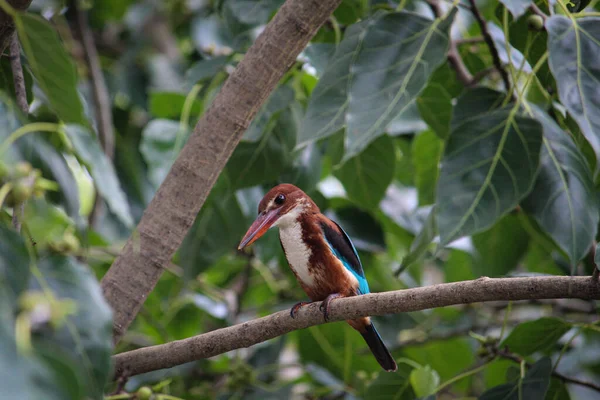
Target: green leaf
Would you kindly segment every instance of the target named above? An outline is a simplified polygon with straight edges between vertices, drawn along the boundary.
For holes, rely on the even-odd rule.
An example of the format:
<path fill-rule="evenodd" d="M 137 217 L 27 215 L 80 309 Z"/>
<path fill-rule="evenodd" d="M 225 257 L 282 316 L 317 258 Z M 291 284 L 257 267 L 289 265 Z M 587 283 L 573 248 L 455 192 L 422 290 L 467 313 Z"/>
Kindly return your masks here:
<path fill-rule="evenodd" d="M 524 356 L 528 356 L 536 352 L 541 352 L 547 350 L 557 343 L 562 336 L 571 329 L 571 324 L 557 318 L 551 317 L 547 317 L 522 323 L 515 327 L 508 337 L 502 342 L 501 347 L 508 346 L 510 351 Z"/>
<path fill-rule="evenodd" d="M 225 68 L 230 59 L 230 56 L 220 56 L 209 59 L 205 59 L 195 63 L 186 71 L 185 76 L 186 86 L 190 88 L 194 85 L 209 78 L 213 78 L 216 74 Z"/>
<path fill-rule="evenodd" d="M 87 125 L 87 121 L 84 116 L 83 107 L 77 89 L 77 75 L 75 67 L 59 38 L 56 29 L 41 17 L 30 13 L 19 14 L 17 26 L 19 37 L 36 81 L 47 97 L 51 106 L 63 122 Z"/>
<path fill-rule="evenodd" d="M 548 47 L 550 68 L 557 82 L 559 98 L 570 114 L 577 122 L 582 132 L 596 153 L 596 159 L 600 161 L 600 100 L 598 88 L 598 82 L 600 78 L 600 72 L 597 67 L 600 63 L 600 18 L 590 17 L 577 19 L 577 23 L 563 16 L 556 15 L 549 18 L 545 25 L 549 35 Z"/>
<path fill-rule="evenodd" d="M 472 237 L 473 244 L 477 250 L 475 269 L 475 275 L 480 276 L 497 277 L 504 276 L 517 267 L 518 263 L 525 254 L 528 248 L 529 236 L 522 226 L 520 221 L 516 215 L 507 215 L 498 221 L 493 227 L 486 231 L 477 234 Z"/>
<path fill-rule="evenodd" d="M 83 127 L 75 125 L 66 125 L 65 131 L 73 146 L 75 152 L 80 161 L 86 165 L 94 181 L 95 186 L 99 193 L 106 202 L 111 211 L 127 226 L 133 226 L 133 220 L 130 213 L 128 201 L 122 189 L 113 165 L 107 156 L 104 154 L 96 137 Z"/>
<path fill-rule="evenodd" d="M 180 118 L 186 99 L 186 95 L 175 92 L 151 92 L 149 108 L 151 114 L 157 118 L 176 119 Z M 201 102 L 194 98 L 190 110 L 190 115 L 198 115 L 202 112 L 203 106 Z"/>
<path fill-rule="evenodd" d="M 14 231 L 9 229 L 0 224 L 0 301 L 5 302 L 10 302 L 6 305 L 14 306 L 17 298 L 27 286 L 29 275 L 29 255 L 21 237 Z M 0 306 L 0 311 L 2 310 L 2 306 Z"/>
<path fill-rule="evenodd" d="M 242 140 L 249 142 L 255 142 L 259 140 L 265 132 L 272 127 L 268 126 L 275 121 L 272 120 L 279 116 L 279 113 L 289 107 L 294 100 L 295 94 L 293 89 L 288 86 L 281 86 L 272 93 L 266 103 L 255 117 L 249 127 L 244 134 Z"/>
<path fill-rule="evenodd" d="M 440 382 L 440 378 L 438 374 L 435 370 L 432 370 L 430 366 L 426 365 L 416 369 L 413 369 L 410 374 L 410 381 L 414 391 L 417 397 L 425 397 L 435 393 L 435 391 Z"/>
<path fill-rule="evenodd" d="M 443 152 L 444 142 L 431 131 L 426 131 L 419 134 L 412 142 L 412 160 L 414 165 L 415 177 L 415 182 L 418 192 L 420 206 L 431 204 L 435 203 L 435 189 L 437 184 L 439 173 L 439 166 Z"/>
<path fill-rule="evenodd" d="M 24 221 L 31 236 L 32 240 L 36 241 L 36 250 L 45 249 L 49 242 L 62 240 L 66 229 L 73 226 L 73 222 L 65 213 L 62 208 L 57 207 L 46 201 L 36 198 L 32 198 L 27 201 L 24 212 Z"/>
<path fill-rule="evenodd" d="M 303 52 L 304 56 L 310 64 L 310 65 L 314 67 L 316 71 L 318 76 L 321 76 L 324 72 L 330 60 L 334 53 L 336 48 L 335 44 L 329 43 L 310 43 Z"/>
<path fill-rule="evenodd" d="M 442 84 L 432 82 L 424 89 L 416 100 L 420 114 L 425 121 L 434 132 L 442 139 L 446 139 L 450 132 L 450 125 L 452 114 L 452 97 Z"/>
<path fill-rule="evenodd" d="M 321 150 L 316 144 L 311 144 L 296 153 L 291 165 L 284 170 L 279 180 L 282 182 L 287 182 L 301 188 L 306 192 L 311 190 L 316 187 L 320 180 L 323 166 Z"/>
<path fill-rule="evenodd" d="M 370 383 L 366 390 L 364 398 L 366 399 L 379 400 L 414 400 L 416 396 L 411 385 L 410 378 L 412 368 L 406 364 L 402 363 L 398 365 L 398 370 L 394 373 L 387 373 L 383 372 L 379 373 L 376 379 Z"/>
<path fill-rule="evenodd" d="M 544 137 L 541 154 L 541 164 L 540 171 L 531 194 L 522 203 L 523 209 L 533 216 L 542 229 L 549 234 L 559 247 L 568 254 L 570 262 L 574 265 L 586 255 L 596 235 L 599 220 L 597 191 L 595 190 L 591 170 L 584 156 L 568 134 L 559 127 L 551 117 L 537 107 L 532 106 L 533 114 L 542 125 Z"/>
<path fill-rule="evenodd" d="M 543 399 L 549 387 L 552 370 L 552 364 L 550 359 L 546 357 L 538 361 L 530 368 L 522 379 L 520 377 L 516 382 L 500 385 L 488 390 L 479 397 L 480 400 L 513 400 L 536 399 Z"/>
<path fill-rule="evenodd" d="M 393 179 L 395 164 L 395 154 L 393 140 L 387 136 L 382 136 L 370 144 L 368 148 L 361 153 L 346 162 L 338 169 L 334 171 L 334 174 L 342 183 L 347 192 L 349 198 L 358 204 L 368 209 L 376 208 L 383 197 L 387 188 Z"/>
<path fill-rule="evenodd" d="M 410 252 L 403 258 L 401 268 L 403 269 L 409 266 L 423 256 L 434 239 L 437 235 L 436 216 L 435 208 L 432 208 L 424 224 L 412 243 L 410 248 Z"/>
<path fill-rule="evenodd" d="M 142 133 L 142 139 L 140 143 L 140 151 L 147 165 L 148 171 L 148 178 L 153 185 L 157 189 L 167 175 L 171 167 L 177 156 L 176 143 L 180 136 L 181 148 L 187 139 L 189 131 L 180 132 L 180 124 L 175 121 L 163 119 L 156 119 L 149 122 L 144 129 Z"/>
<path fill-rule="evenodd" d="M 269 19 L 274 12 L 283 4 L 285 0 L 226 0 L 226 5 L 237 19 L 243 23 L 253 25 L 263 24 L 269 21 Z"/>
<path fill-rule="evenodd" d="M 542 139 L 542 128 L 536 120 L 516 115 L 516 109 L 511 106 L 479 114 L 480 110 L 473 108 L 472 113 L 467 112 L 462 102 L 471 103 L 477 99 L 472 92 L 460 98 L 456 107 L 458 112 L 453 118 L 453 129 L 446 146 L 437 188 L 437 225 L 439 230 L 441 245 L 445 245 L 455 239 L 481 231 L 493 225 L 497 220 L 517 206 L 521 199 L 527 195 L 532 188 L 538 169 L 540 148 Z"/>
<path fill-rule="evenodd" d="M 71 361 L 76 363 L 86 385 L 86 392 L 95 397 L 101 397 L 105 384 L 109 378 L 111 366 L 112 342 L 112 311 L 104 299 L 100 286 L 92 272 L 81 264 L 71 257 L 57 256 L 50 256 L 39 261 L 38 267 L 42 277 L 33 280 L 31 289 L 40 290 L 41 281 L 49 289 L 58 300 L 71 300 L 76 306 L 75 314 L 67 316 L 68 321 L 63 324 L 59 329 L 35 337 L 34 346 L 59 346 L 61 352 L 68 355 Z"/>
<path fill-rule="evenodd" d="M 502 29 L 493 23 L 488 22 L 487 27 L 489 32 L 492 37 L 500 59 L 503 65 L 509 65 L 509 60 L 516 72 L 517 71 L 521 70 L 526 73 L 531 73 L 532 70 L 531 66 L 520 51 L 512 47 L 512 45 L 508 42 L 508 48 L 510 52 L 510 60 L 508 55 L 507 48 L 506 38 Z"/>
<path fill-rule="evenodd" d="M 565 382 L 557 378 L 553 377 L 551 378 L 550 385 L 545 396 L 545 400 L 569 400 L 571 399 L 565 383 Z"/>
<path fill-rule="evenodd" d="M 255 143 L 241 141 L 237 146 L 227 164 L 226 169 L 228 176 L 231 180 L 233 187 L 240 188 L 258 185 L 268 181 L 276 180 L 280 175 L 291 163 L 291 154 L 294 147 L 297 128 L 297 121 L 294 113 L 288 109 L 281 113 L 280 117 L 272 124 L 268 128 L 259 141 Z"/>
<path fill-rule="evenodd" d="M 534 3 L 533 0 L 500 0 L 511 13 L 516 20 L 518 18 L 525 13 L 530 6 Z"/>
<path fill-rule="evenodd" d="M 375 13 L 371 18 L 355 24 L 349 28 L 313 92 L 298 139 L 300 146 L 333 134 L 346 126 L 346 160 L 359 153 L 384 132 L 388 124 L 411 104 L 426 85 L 430 74 L 444 60 L 448 42 L 448 31 L 455 13 L 454 9 L 445 20 L 439 19 L 432 21 L 412 13 Z"/>

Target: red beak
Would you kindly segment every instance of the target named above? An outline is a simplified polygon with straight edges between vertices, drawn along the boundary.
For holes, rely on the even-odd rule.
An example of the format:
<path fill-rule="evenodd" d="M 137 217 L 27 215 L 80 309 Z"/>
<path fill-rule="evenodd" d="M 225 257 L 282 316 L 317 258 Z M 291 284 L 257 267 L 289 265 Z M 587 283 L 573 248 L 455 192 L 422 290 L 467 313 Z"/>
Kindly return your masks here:
<path fill-rule="evenodd" d="M 240 243 L 238 247 L 238 251 L 252 244 L 263 235 L 265 234 L 268 229 L 272 226 L 279 217 L 279 209 L 274 209 L 264 213 L 260 214 L 250 227 Z"/>

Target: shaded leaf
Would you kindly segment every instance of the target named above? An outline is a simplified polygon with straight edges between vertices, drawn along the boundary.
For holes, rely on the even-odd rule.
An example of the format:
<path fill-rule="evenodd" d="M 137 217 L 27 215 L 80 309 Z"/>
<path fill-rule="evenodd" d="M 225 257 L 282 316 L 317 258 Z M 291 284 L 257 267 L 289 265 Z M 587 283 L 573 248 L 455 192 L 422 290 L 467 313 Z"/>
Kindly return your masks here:
<path fill-rule="evenodd" d="M 576 24 L 566 17 L 556 15 L 549 18 L 545 25 L 549 36 L 548 47 L 550 68 L 557 82 L 559 98 L 570 114 L 577 122 L 582 132 L 596 153 L 596 160 L 600 159 L 600 91 L 598 91 L 598 82 L 600 78 L 600 71 L 597 67 L 600 63 L 600 18 L 590 17 L 577 19 Z"/>
<path fill-rule="evenodd" d="M 418 106 L 419 111 L 422 117 L 432 130 L 442 139 L 446 139 L 450 132 L 450 124 L 452 116 L 452 98 L 443 85 L 433 82 L 428 85 L 420 94 L 416 101 Z"/>
<path fill-rule="evenodd" d="M 410 251 L 402 260 L 402 264 L 401 268 L 406 268 L 423 256 L 437 235 L 436 216 L 435 208 L 431 208 L 431 210 L 421 229 L 410 246 Z"/>
<path fill-rule="evenodd" d="M 148 168 L 148 178 L 153 185 L 157 189 L 167 175 L 171 167 L 177 156 L 176 143 L 180 136 L 181 146 L 186 142 L 189 131 L 180 132 L 180 124 L 175 121 L 163 119 L 156 119 L 149 122 L 144 129 L 142 133 L 142 139 L 140 145 L 140 151 L 143 156 Z"/>
<path fill-rule="evenodd" d="M 338 169 L 333 174 L 341 181 L 348 194 L 349 198 L 358 204 L 366 208 L 376 208 L 383 197 L 387 188 L 393 179 L 395 164 L 395 154 L 393 142 L 391 138 L 387 136 L 382 136 L 370 144 L 368 148 L 361 153 L 346 162 Z"/>
<path fill-rule="evenodd" d="M 230 59 L 230 56 L 219 56 L 212 58 L 199 61 L 195 63 L 186 71 L 185 76 L 186 85 L 190 88 L 195 84 L 199 82 L 213 77 L 226 66 Z"/>
<path fill-rule="evenodd" d="M 562 336 L 571 329 L 571 324 L 557 318 L 551 317 L 547 317 L 522 323 L 515 327 L 508 337 L 502 342 L 501 347 L 508 346 L 510 351 L 524 356 L 530 355 L 536 352 L 548 350 L 551 346 L 555 345 Z"/>
<path fill-rule="evenodd" d="M 243 23 L 248 24 L 262 24 L 266 23 L 274 12 L 283 4 L 285 0 L 226 0 L 226 5 L 237 19 Z"/>
<path fill-rule="evenodd" d="M 539 123 L 534 119 L 517 116 L 515 108 L 507 107 L 482 114 L 465 114 L 460 103 L 471 96 L 468 94 L 460 98 L 457 108 L 461 113 L 461 124 L 454 127 L 446 146 L 437 188 L 437 223 L 442 246 L 459 237 L 472 234 L 492 226 L 495 221 L 514 208 L 531 190 L 538 170 L 540 148 L 542 139 L 542 129 Z"/>
<path fill-rule="evenodd" d="M 517 216 L 513 215 L 508 215 L 500 219 L 490 230 L 473 235 L 472 240 L 474 245 L 477 250 L 475 275 L 480 276 L 497 277 L 504 276 L 515 268 L 528 249 L 529 235 L 521 225 L 521 223 Z"/>
<path fill-rule="evenodd" d="M 111 211 L 127 226 L 131 226 L 133 223 L 127 199 L 118 179 L 113 165 L 101 148 L 97 138 L 88 131 L 82 127 L 74 125 L 69 125 L 65 127 L 65 131 L 70 140 L 75 152 L 77 156 L 87 167 L 93 179 L 98 192 L 106 202 Z"/>
<path fill-rule="evenodd" d="M 56 30 L 49 23 L 39 16 L 29 13 L 19 14 L 20 24 L 16 24 L 19 31 L 19 37 L 29 64 L 32 69 L 37 82 L 47 97 L 51 106 L 64 122 L 86 125 L 87 121 L 84 116 L 82 104 L 77 89 L 77 76 L 75 67 L 72 61 L 61 42 Z"/>
<path fill-rule="evenodd" d="M 344 207 L 325 214 L 340 225 L 348 235 L 357 249 L 372 252 L 380 252 L 385 250 L 384 232 L 378 222 L 369 213 L 353 207 Z"/>
<path fill-rule="evenodd" d="M 387 373 L 383 372 L 379 373 L 376 379 L 370 383 L 366 390 L 364 398 L 376 400 L 414 400 L 416 395 L 410 382 L 410 378 L 412 368 L 406 364 L 402 363 L 398 365 L 398 370 L 394 373 Z"/>
<path fill-rule="evenodd" d="M 542 125 L 544 137 L 541 153 L 541 167 L 532 192 L 522 203 L 523 209 L 533 216 L 542 229 L 548 233 L 561 249 L 567 253 L 571 263 L 575 264 L 587 254 L 596 234 L 599 220 L 597 192 L 594 187 L 592 173 L 585 157 L 568 134 L 561 129 L 551 117 L 537 107 L 532 106 L 533 114 Z"/>
<path fill-rule="evenodd" d="M 346 159 L 351 158 L 367 147 L 369 143 L 384 132 L 388 124 L 410 104 L 425 86 L 429 75 L 444 59 L 448 41 L 448 30 L 454 16 L 455 10 L 444 20 L 438 19 L 432 21 L 412 13 L 375 13 L 371 18 L 352 25 L 347 31 L 334 56 L 335 62 L 330 62 L 313 93 L 298 139 L 299 146 L 329 136 L 346 126 Z"/>
<path fill-rule="evenodd" d="M 328 64 L 336 49 L 335 45 L 331 43 L 310 43 L 306 48 L 303 53 L 303 55 L 307 60 L 315 69 L 318 76 L 321 76 L 324 72 Z"/>
<path fill-rule="evenodd" d="M 417 397 L 425 397 L 435 393 L 435 391 L 440 382 L 440 378 L 437 372 L 428 365 L 415 369 L 413 369 L 410 374 L 410 381 L 414 391 Z"/>
<path fill-rule="evenodd" d="M 295 92 L 288 86 L 281 86 L 272 93 L 265 104 L 255 117 L 241 139 L 248 142 L 254 142 L 258 141 L 269 127 L 269 124 L 274 122 L 273 119 L 277 117 L 279 113 L 291 105 L 294 100 Z"/>
<path fill-rule="evenodd" d="M 479 397 L 480 400 L 510 400 L 533 399 L 543 399 L 549 387 L 552 370 L 552 364 L 549 358 L 545 357 L 537 362 L 528 370 L 523 379 L 518 378 L 518 381 L 501 385 L 488 390 Z"/>
<path fill-rule="evenodd" d="M 435 202 L 435 189 L 437 184 L 439 173 L 439 165 L 442 157 L 444 142 L 431 131 L 426 131 L 419 134 L 412 142 L 412 160 L 414 165 L 415 177 L 415 185 L 418 191 L 420 206 L 431 204 Z"/>

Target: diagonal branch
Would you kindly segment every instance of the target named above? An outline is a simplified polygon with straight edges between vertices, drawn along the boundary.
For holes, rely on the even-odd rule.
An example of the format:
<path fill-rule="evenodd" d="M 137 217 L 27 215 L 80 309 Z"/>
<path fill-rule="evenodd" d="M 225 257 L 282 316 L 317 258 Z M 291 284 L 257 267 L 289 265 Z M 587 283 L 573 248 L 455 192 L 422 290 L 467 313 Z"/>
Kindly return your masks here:
<path fill-rule="evenodd" d="M 104 295 L 114 312 L 114 342 L 118 342 L 161 276 L 164 269 L 181 243 L 230 156 L 256 113 L 312 37 L 342 0 L 287 0 L 251 47 L 200 120 L 145 212 L 139 224 L 127 242 L 122 252 L 101 281 Z"/>
<path fill-rule="evenodd" d="M 487 24 L 485 20 L 477 7 L 475 0 L 469 0 L 471 7 L 472 12 L 480 28 L 483 38 L 487 45 L 492 56 L 493 62 L 496 68 L 500 74 L 506 90 L 509 93 L 511 89 L 511 85 L 508 74 L 506 70 L 503 66 L 497 48 L 496 48 L 492 37 L 487 27 Z"/>
<path fill-rule="evenodd" d="M 443 284 L 411 289 L 365 295 L 335 300 L 332 304 L 329 316 L 331 321 L 337 321 L 356 318 L 368 315 L 380 315 L 405 312 L 412 312 L 432 308 L 486 301 L 567 298 L 600 299 L 600 286 L 589 277 L 556 277 L 501 278 L 493 279 L 485 277 L 476 280 Z M 251 346 L 296 330 L 324 323 L 323 316 L 317 302 L 303 308 L 295 319 L 290 318 L 289 311 L 282 311 L 268 316 L 182 340 L 176 341 L 161 345 L 147 347 L 119 354 L 114 357 L 116 376 L 131 376 L 151 371 L 170 367 L 228 352 L 232 350 Z"/>

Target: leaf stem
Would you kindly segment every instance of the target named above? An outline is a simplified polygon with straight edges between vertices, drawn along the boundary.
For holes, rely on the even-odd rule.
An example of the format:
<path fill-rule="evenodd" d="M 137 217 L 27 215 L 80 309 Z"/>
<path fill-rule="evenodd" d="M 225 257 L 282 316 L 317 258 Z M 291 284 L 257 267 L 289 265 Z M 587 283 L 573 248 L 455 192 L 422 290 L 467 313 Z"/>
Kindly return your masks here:
<path fill-rule="evenodd" d="M 436 393 L 440 391 L 446 387 L 458 381 L 468 377 L 477 373 L 485 369 L 491 363 L 496 360 L 496 356 L 485 363 L 477 367 L 460 374 L 439 385 L 435 390 L 434 393 Z"/>
<path fill-rule="evenodd" d="M 13 132 L 5 141 L 0 144 L 0 156 L 8 149 L 10 145 L 21 137 L 27 134 L 35 132 L 44 132 L 59 133 L 62 129 L 60 124 L 40 122 L 37 122 L 24 125 Z"/>

